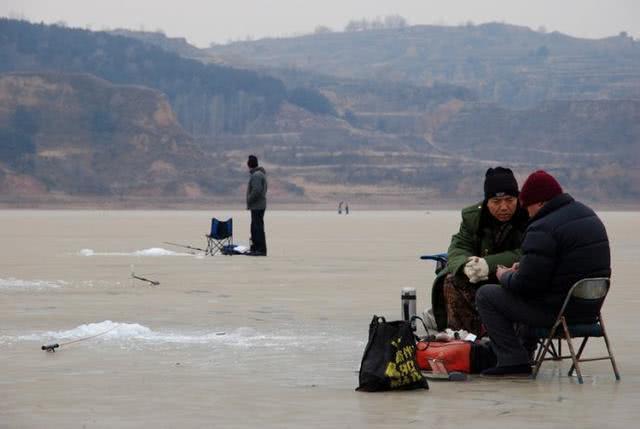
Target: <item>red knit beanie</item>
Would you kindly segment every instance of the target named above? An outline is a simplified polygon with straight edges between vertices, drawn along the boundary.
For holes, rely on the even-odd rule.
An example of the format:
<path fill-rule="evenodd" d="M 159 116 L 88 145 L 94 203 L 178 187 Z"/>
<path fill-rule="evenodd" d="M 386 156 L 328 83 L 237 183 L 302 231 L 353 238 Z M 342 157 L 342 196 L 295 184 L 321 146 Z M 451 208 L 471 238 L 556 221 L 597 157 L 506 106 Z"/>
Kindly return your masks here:
<path fill-rule="evenodd" d="M 563 193 L 563 191 L 560 185 L 554 177 L 542 170 L 538 170 L 533 173 L 527 178 L 522 187 L 519 196 L 521 206 L 525 208 L 536 203 L 548 201 L 557 196 Z"/>

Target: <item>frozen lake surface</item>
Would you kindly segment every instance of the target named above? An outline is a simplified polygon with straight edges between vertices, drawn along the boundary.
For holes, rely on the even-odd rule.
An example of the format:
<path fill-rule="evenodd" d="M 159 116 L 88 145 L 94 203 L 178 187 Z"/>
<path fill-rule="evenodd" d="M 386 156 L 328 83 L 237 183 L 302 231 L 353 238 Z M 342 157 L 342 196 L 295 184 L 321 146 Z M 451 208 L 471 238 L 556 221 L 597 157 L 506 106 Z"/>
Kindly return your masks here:
<path fill-rule="evenodd" d="M 207 257 L 165 244 L 170 241 L 203 248 L 211 216 L 234 219 L 235 243 L 248 244 L 249 212 L 217 211 L 5 211 L 0 211 L 0 366 L 0 427 L 304 427 L 422 427 L 452 428 L 575 427 L 633 427 L 640 417 L 640 332 L 640 291 L 640 214 L 636 212 L 601 212 L 612 242 L 613 286 L 603 311 L 623 380 L 616 383 L 609 362 L 584 363 L 585 385 L 566 376 L 570 363 L 544 363 L 539 380 L 493 381 L 474 378 L 466 382 L 430 382 L 431 390 L 369 394 L 356 392 L 358 368 L 373 313 L 392 319 L 400 317 L 400 290 L 409 286 L 418 288 L 418 309 L 429 306 L 428 294 L 434 275 L 433 264 L 419 260 L 420 254 L 444 252 L 459 223 L 458 211 L 353 211 L 348 216 L 318 211 L 268 211 L 265 218 L 269 257 L 223 256 Z M 41 352 L 40 345 L 53 342 L 64 344 L 96 334 L 95 338 L 61 346 L 56 353 Z M 161 283 L 157 286 L 130 278 L 132 273 Z M 602 352 L 599 339 L 584 354 Z"/>

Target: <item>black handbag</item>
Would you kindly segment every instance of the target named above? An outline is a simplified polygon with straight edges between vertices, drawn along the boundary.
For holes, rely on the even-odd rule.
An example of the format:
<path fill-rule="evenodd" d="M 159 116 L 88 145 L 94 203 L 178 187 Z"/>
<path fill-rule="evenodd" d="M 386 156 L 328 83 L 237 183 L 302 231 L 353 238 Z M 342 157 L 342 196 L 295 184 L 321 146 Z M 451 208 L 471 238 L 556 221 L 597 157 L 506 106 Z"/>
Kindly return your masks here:
<path fill-rule="evenodd" d="M 388 322 L 382 317 L 374 315 L 369 328 L 369 338 L 363 354 L 359 374 L 359 387 L 355 390 L 362 391 L 407 390 L 420 388 L 428 389 L 427 381 L 418 368 L 416 360 L 416 344 L 411 323 L 403 320 Z"/>

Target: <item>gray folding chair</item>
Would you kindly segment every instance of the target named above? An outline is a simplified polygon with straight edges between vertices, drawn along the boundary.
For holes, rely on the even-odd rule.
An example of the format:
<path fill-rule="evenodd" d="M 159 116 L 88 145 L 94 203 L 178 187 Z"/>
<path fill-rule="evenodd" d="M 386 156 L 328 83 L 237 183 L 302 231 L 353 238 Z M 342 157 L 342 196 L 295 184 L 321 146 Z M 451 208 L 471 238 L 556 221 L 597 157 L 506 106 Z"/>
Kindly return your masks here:
<path fill-rule="evenodd" d="M 571 376 L 576 371 L 579 383 L 583 384 L 583 379 L 579 364 L 581 362 L 604 360 L 610 360 L 612 365 L 616 380 L 621 380 L 605 328 L 601 313 L 601 308 L 610 286 L 610 280 L 606 278 L 588 278 L 576 282 L 569 291 L 552 329 L 544 328 L 532 328 L 531 333 L 538 338 L 546 338 L 536 357 L 536 363 L 533 373 L 535 379 L 544 360 L 552 360 L 572 359 L 573 363 L 567 375 Z M 609 356 L 582 359 L 581 357 L 587 342 L 590 337 L 603 337 Z M 567 313 L 575 304 L 590 308 L 593 312 L 593 319 L 586 322 L 574 323 L 567 319 Z M 561 356 L 551 352 L 553 339 L 566 341 L 571 355 Z M 572 342 L 572 338 L 583 338 L 582 342 L 576 355 Z M 554 357 L 546 358 L 547 352 Z"/>

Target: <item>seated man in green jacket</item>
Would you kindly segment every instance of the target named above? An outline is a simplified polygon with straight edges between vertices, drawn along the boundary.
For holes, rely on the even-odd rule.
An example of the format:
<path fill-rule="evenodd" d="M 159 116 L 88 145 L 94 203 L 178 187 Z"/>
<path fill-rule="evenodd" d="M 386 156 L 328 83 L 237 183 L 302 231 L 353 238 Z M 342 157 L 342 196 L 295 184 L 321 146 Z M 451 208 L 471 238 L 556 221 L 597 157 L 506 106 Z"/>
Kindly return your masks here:
<path fill-rule="evenodd" d="M 448 251 L 448 262 L 446 267 L 438 273 L 432 288 L 432 309 L 438 331 L 448 328 L 455 330 L 463 329 L 477 335 L 483 335 L 482 326 L 475 304 L 475 294 L 478 288 L 488 282 L 496 282 L 495 273 L 498 265 L 510 266 L 519 259 L 521 242 L 528 219 L 527 212 L 519 206 L 518 197 L 519 192 L 517 182 L 511 170 L 503 167 L 487 169 L 484 185 L 484 201 L 462 209 L 462 220 L 459 231 L 453 236 Z"/>

